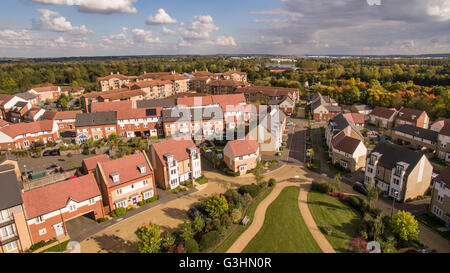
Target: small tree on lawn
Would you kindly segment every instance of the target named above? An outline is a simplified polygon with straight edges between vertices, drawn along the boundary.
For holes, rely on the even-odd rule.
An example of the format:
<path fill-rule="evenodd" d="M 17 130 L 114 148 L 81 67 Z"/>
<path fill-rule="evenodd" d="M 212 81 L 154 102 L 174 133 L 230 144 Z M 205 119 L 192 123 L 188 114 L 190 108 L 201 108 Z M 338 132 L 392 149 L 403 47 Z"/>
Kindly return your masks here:
<path fill-rule="evenodd" d="M 367 188 L 367 198 L 369 205 L 370 208 L 372 209 L 379 197 L 380 189 L 378 186 L 376 186 L 373 178 L 371 178 L 369 183 L 366 188 Z"/>
<path fill-rule="evenodd" d="M 339 173 L 335 175 L 334 180 L 334 191 L 337 192 L 341 192 L 341 174 Z"/>
<path fill-rule="evenodd" d="M 138 244 L 140 253 L 159 253 L 160 251 L 162 238 L 161 240 L 161 230 L 159 226 L 156 224 L 150 223 L 144 225 L 137 230 L 136 234 L 138 238 Z"/>
<path fill-rule="evenodd" d="M 390 222 L 390 226 L 394 234 L 404 241 L 408 241 L 416 239 L 418 236 L 419 231 L 418 227 L 418 223 L 414 216 L 410 212 L 402 211 L 398 211 L 397 213 Z"/>
<path fill-rule="evenodd" d="M 259 160 L 256 166 L 253 171 L 253 172 L 255 179 L 256 183 L 258 184 L 262 182 L 264 178 L 263 172 L 264 170 L 264 166 L 262 162 L 260 161 Z"/>

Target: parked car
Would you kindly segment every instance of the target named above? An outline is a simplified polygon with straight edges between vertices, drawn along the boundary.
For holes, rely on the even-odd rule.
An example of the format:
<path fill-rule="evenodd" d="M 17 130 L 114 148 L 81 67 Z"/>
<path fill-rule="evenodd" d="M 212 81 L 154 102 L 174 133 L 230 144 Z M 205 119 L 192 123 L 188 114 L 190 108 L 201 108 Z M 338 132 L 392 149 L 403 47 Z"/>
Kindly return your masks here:
<path fill-rule="evenodd" d="M 294 124 L 294 123 L 290 121 L 286 123 L 286 126 L 293 126 Z"/>
<path fill-rule="evenodd" d="M 59 156 L 60 154 L 60 153 L 59 149 L 54 149 L 56 150 L 52 150 L 50 153 L 51 156 Z"/>
<path fill-rule="evenodd" d="M 366 195 L 368 194 L 368 192 L 366 188 L 362 183 L 358 182 L 355 182 L 353 186 L 353 190 L 354 190 L 363 194 Z"/>
<path fill-rule="evenodd" d="M 197 208 L 193 207 L 188 210 L 188 214 L 190 218 L 195 219 L 196 216 L 204 217 L 203 216 L 202 214 Z"/>

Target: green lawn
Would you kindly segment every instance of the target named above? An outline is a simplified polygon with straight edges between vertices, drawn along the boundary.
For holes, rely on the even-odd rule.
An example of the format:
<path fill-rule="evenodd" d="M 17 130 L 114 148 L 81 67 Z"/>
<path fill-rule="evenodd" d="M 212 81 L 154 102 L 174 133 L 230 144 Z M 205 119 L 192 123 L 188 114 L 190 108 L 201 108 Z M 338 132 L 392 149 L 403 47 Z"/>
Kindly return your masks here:
<path fill-rule="evenodd" d="M 41 253 L 52 252 L 62 252 L 66 250 L 69 242 L 71 241 L 69 240 L 67 240 L 61 243 L 51 247 L 41 252 Z"/>
<path fill-rule="evenodd" d="M 313 238 L 300 213 L 298 205 L 299 187 L 286 187 L 280 194 L 274 202 L 267 208 L 264 224 L 261 229 L 243 250 L 246 253 L 322 253 L 321 249 Z"/>
<path fill-rule="evenodd" d="M 422 214 L 415 217 L 417 220 L 428 226 L 432 228 L 436 228 L 445 227 L 445 222 L 437 218 L 432 216 L 427 213 L 423 214 Z"/>
<path fill-rule="evenodd" d="M 318 227 L 321 228 L 325 225 L 329 227 L 332 231 L 331 235 L 325 234 L 325 236 L 337 253 L 338 252 L 347 252 L 352 239 L 353 239 L 357 232 L 360 221 L 360 214 L 348 206 L 344 204 L 338 199 L 322 193 L 311 191 L 308 195 L 308 204 L 312 215 Z"/>
<path fill-rule="evenodd" d="M 273 188 L 268 188 L 265 192 L 258 196 L 250 205 L 247 210 L 245 215 L 246 215 L 250 217 L 250 221 L 248 222 L 246 226 L 240 225 L 237 228 L 218 248 L 213 251 L 215 253 L 225 253 L 233 244 L 246 229 L 251 225 L 255 211 L 260 202 L 266 198 L 269 195 Z"/>

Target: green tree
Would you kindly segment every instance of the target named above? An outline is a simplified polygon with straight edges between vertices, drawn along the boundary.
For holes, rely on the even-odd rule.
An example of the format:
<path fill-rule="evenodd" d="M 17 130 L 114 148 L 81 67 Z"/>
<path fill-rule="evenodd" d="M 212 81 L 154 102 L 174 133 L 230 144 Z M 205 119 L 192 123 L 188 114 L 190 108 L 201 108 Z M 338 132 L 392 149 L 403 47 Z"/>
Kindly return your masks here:
<path fill-rule="evenodd" d="M 177 231 L 179 238 L 180 238 L 184 241 L 186 241 L 190 239 L 192 239 L 195 234 L 195 232 L 193 228 L 191 223 L 187 221 L 184 221 L 178 229 Z"/>
<path fill-rule="evenodd" d="M 165 232 L 162 236 L 161 246 L 162 250 L 166 251 L 172 246 L 175 244 L 176 238 L 173 234 L 169 232 Z"/>
<path fill-rule="evenodd" d="M 366 186 L 367 190 L 367 200 L 369 204 L 369 207 L 372 209 L 376 203 L 379 197 L 380 192 L 380 188 L 379 187 L 375 185 L 374 178 L 371 178 L 369 184 Z"/>
<path fill-rule="evenodd" d="M 192 226 L 193 230 L 197 233 L 202 231 L 205 226 L 205 222 L 201 216 L 200 215 L 196 215 L 193 222 L 192 221 Z"/>
<path fill-rule="evenodd" d="M 202 202 L 201 207 L 203 207 L 210 217 L 215 218 L 222 216 L 224 213 L 228 212 L 229 206 L 228 208 L 228 203 L 224 195 L 214 194 L 207 199 L 203 201 Z"/>
<path fill-rule="evenodd" d="M 334 182 L 333 187 L 334 185 L 334 191 L 337 192 L 341 192 L 341 178 L 342 178 L 340 173 L 337 173 L 334 178 Z"/>
<path fill-rule="evenodd" d="M 138 240 L 139 252 L 142 253 L 159 253 L 161 248 L 161 228 L 156 224 L 150 223 L 144 225 L 137 230 L 136 233 Z"/>
<path fill-rule="evenodd" d="M 409 241 L 417 238 L 419 233 L 418 223 L 414 216 L 410 212 L 402 211 L 398 211 L 397 213 L 390 222 L 390 226 L 394 234 L 395 234 L 401 239 L 405 241 Z"/>

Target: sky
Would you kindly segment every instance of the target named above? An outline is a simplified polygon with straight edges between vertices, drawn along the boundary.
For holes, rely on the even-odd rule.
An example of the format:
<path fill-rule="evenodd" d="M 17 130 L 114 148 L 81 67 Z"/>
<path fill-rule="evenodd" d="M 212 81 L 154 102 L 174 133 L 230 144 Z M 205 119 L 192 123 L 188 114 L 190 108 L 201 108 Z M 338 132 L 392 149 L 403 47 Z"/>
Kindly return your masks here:
<path fill-rule="evenodd" d="M 450 0 L 232 0 L 224 1 L 202 0 L 2 0 L 0 12 L 0 57 L 61 57 L 84 56 L 185 54 L 260 54 L 305 55 L 348 54 L 358 55 L 379 54 L 425 54 L 450 52 Z"/>

